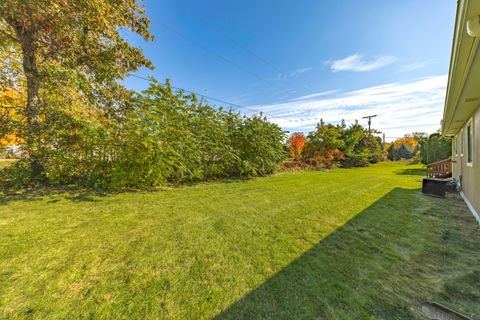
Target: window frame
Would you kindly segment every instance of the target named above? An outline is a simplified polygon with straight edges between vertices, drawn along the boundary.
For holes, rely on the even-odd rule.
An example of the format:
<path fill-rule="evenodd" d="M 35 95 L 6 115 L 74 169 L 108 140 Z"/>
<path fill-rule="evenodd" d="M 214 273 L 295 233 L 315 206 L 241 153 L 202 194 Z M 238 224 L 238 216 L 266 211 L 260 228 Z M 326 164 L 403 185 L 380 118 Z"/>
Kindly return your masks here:
<path fill-rule="evenodd" d="M 459 135 L 460 151 L 460 156 L 463 161 L 464 153 L 464 129 L 462 128 Z"/>
<path fill-rule="evenodd" d="M 474 133 L 473 122 L 470 118 L 465 127 L 465 131 L 466 135 L 465 134 L 466 150 L 466 165 L 470 167 L 473 167 L 474 150 Z"/>
<path fill-rule="evenodd" d="M 452 156 L 453 154 L 456 159 L 459 156 L 458 151 L 458 145 L 459 135 L 457 134 L 456 136 L 455 134 L 452 145 L 453 149 Z"/>

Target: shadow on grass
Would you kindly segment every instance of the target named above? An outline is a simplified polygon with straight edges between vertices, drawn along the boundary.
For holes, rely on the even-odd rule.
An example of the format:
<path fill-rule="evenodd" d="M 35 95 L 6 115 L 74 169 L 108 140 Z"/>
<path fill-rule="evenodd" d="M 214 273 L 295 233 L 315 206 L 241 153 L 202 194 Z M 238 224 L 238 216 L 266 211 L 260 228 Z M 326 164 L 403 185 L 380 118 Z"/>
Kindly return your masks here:
<path fill-rule="evenodd" d="M 436 237 L 438 232 L 438 219 L 442 219 L 442 213 L 427 207 L 422 211 L 418 201 L 436 201 L 438 208 L 442 200 L 427 200 L 420 195 L 418 190 L 396 188 L 317 244 L 272 277 L 215 317 L 216 320 L 231 319 L 363 319 L 371 318 L 392 319 L 414 319 L 421 318 L 421 303 L 431 298 L 431 290 L 438 282 L 435 273 L 444 260 L 441 238 L 438 247 L 431 237 Z M 451 301 L 455 301 L 455 297 L 449 297 Z"/>
<path fill-rule="evenodd" d="M 203 184 L 221 184 L 245 182 L 251 181 L 257 178 L 240 178 L 224 178 L 212 179 L 201 181 L 189 181 L 178 183 L 169 183 L 163 186 L 152 188 L 134 189 L 136 188 L 127 188 L 115 190 L 89 188 L 69 187 L 65 186 L 53 187 L 45 186 L 25 188 L 23 189 L 13 188 L 9 189 L 4 187 L 0 184 L 0 205 L 13 201 L 32 201 L 42 198 L 63 195 L 64 199 L 76 202 L 92 202 L 101 201 L 100 198 L 127 192 L 155 192 L 171 188 L 177 188 L 190 187 Z M 61 200 L 52 198 L 49 202 L 53 203 Z"/>
<path fill-rule="evenodd" d="M 63 195 L 65 199 L 75 202 L 93 202 L 100 201 L 100 197 L 106 197 L 115 194 L 119 194 L 127 192 L 155 192 L 172 188 L 178 189 L 179 188 L 188 187 L 205 184 L 217 184 L 240 183 L 251 181 L 260 177 L 247 177 L 217 178 L 212 178 L 204 180 L 196 180 L 180 182 L 169 182 L 162 186 L 141 188 L 106 189 L 90 188 L 86 187 L 84 188 L 76 186 L 71 187 L 65 186 L 44 186 L 30 187 L 21 189 L 17 187 L 10 188 L 0 185 L 0 204 L 4 204 L 9 202 L 22 200 L 27 201 L 32 201 L 41 198 Z M 58 202 L 58 199 L 53 199 L 48 202 Z"/>
<path fill-rule="evenodd" d="M 404 169 L 395 171 L 396 174 L 399 175 L 407 175 L 426 176 L 426 169 L 422 169 L 416 168 L 412 169 L 410 168 L 406 168 L 408 169 Z"/>
<path fill-rule="evenodd" d="M 0 204 L 6 204 L 13 201 L 32 201 L 44 198 L 52 198 L 47 202 L 52 203 L 60 201 L 59 199 L 55 199 L 55 196 L 62 195 L 66 199 L 73 202 L 91 202 L 100 201 L 99 197 L 106 197 L 119 192 L 91 189 L 82 189 L 63 187 L 53 188 L 43 187 L 41 188 L 31 188 L 19 190 L 3 189 L 0 188 Z"/>

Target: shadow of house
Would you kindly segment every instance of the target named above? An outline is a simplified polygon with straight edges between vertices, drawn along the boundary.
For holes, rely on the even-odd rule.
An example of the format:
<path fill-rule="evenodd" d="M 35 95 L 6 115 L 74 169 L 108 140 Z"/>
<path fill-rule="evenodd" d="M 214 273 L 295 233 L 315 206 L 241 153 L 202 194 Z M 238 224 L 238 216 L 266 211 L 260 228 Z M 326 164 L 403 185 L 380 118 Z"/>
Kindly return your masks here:
<path fill-rule="evenodd" d="M 449 272 L 448 277 L 453 280 L 475 272 L 475 260 L 480 256 L 463 258 L 461 266 L 452 265 L 448 257 L 457 254 L 457 246 L 468 237 L 461 228 L 471 223 L 467 212 L 459 218 L 455 204 L 447 210 L 448 202 L 443 199 L 433 199 L 422 196 L 418 190 L 396 188 L 317 244 L 268 280 L 215 317 L 216 320 L 225 319 L 365 319 L 369 318 L 392 319 L 423 319 L 420 304 L 433 298 L 454 306 L 473 307 L 480 294 L 472 294 L 469 301 L 457 301 L 455 296 L 447 297 L 433 291 L 442 289 L 441 274 Z M 476 236 L 476 242 L 461 245 L 473 246 L 474 250 L 480 249 L 480 236 Z M 455 227 L 451 227 L 447 220 L 456 220 Z"/>
<path fill-rule="evenodd" d="M 426 177 L 426 169 L 421 169 L 415 168 L 413 169 L 409 169 L 397 170 L 395 173 L 398 175 L 414 175 Z"/>

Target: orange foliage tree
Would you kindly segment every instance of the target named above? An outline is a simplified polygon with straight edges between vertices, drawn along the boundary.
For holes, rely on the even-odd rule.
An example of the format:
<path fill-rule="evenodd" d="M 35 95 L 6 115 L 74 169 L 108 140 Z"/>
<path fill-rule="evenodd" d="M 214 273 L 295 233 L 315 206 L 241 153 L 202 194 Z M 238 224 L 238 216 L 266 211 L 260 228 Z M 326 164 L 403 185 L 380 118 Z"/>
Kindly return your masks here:
<path fill-rule="evenodd" d="M 406 136 L 396 140 L 391 143 L 388 148 L 388 155 L 389 159 L 394 161 L 402 159 L 409 159 L 413 158 L 418 151 L 417 147 L 419 143 L 418 140 L 410 136 Z"/>
<path fill-rule="evenodd" d="M 24 141 L 19 137 L 18 126 L 14 125 L 22 121 L 22 113 L 25 102 L 25 96 L 23 92 L 13 88 L 9 88 L 0 85 L 0 149 L 15 144 L 20 144 Z"/>
<path fill-rule="evenodd" d="M 305 146 L 306 141 L 306 137 L 303 133 L 295 132 L 293 133 L 292 133 L 289 139 L 289 144 L 288 142 L 290 156 L 296 160 L 300 160 L 302 156 L 302 152 Z"/>
<path fill-rule="evenodd" d="M 345 156 L 344 152 L 338 149 L 328 149 L 330 150 L 319 151 L 315 151 L 312 157 L 307 159 L 307 163 L 314 166 L 329 169 L 334 167 L 336 161 L 345 160 Z"/>
<path fill-rule="evenodd" d="M 412 137 L 406 137 L 402 138 L 395 140 L 392 144 L 394 148 L 398 148 L 403 144 L 409 151 L 413 151 L 418 144 L 418 141 Z"/>

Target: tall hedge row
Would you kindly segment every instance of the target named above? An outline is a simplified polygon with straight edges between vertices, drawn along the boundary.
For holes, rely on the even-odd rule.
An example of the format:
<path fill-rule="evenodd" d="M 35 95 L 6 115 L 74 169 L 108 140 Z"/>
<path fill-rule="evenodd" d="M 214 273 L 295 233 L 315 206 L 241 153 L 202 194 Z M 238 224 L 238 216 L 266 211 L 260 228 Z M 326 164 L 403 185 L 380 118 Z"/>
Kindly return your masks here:
<path fill-rule="evenodd" d="M 113 104 L 99 112 L 78 116 L 78 112 L 73 113 L 63 112 L 46 113 L 42 151 L 40 161 L 43 167 L 42 182 L 50 184 L 75 184 L 108 188 L 138 188 L 153 187 L 168 183 L 176 183 L 218 178 L 250 177 L 266 175 L 274 172 L 285 157 L 283 142 L 286 135 L 279 126 L 270 122 L 263 115 L 243 116 L 235 112 L 214 108 L 199 100 L 193 95 L 173 91 L 169 84 L 162 85 L 154 81 L 147 90 L 137 94 L 126 104 Z M 31 176 L 25 159 L 9 170 L 15 173 L 4 177 L 5 182 L 29 184 Z"/>

